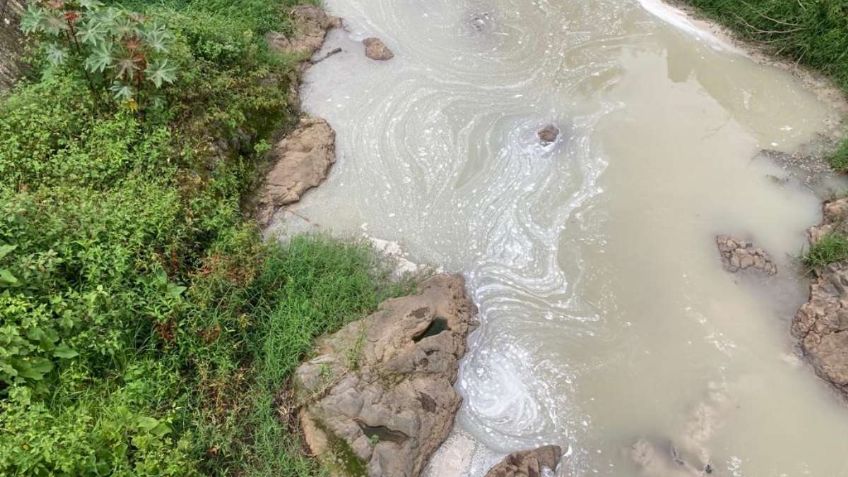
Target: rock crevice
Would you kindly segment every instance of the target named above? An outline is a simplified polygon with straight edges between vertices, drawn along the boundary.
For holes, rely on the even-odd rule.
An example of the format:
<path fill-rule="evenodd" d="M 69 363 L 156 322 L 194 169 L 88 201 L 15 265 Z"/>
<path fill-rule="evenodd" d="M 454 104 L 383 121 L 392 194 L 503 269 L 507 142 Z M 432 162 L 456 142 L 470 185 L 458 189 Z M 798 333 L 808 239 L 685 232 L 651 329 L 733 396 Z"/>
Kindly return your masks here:
<path fill-rule="evenodd" d="M 801 349 L 812 365 L 818 375 L 839 390 L 844 396 L 848 398 L 848 263 L 838 262 L 816 271 L 817 276 L 811 284 L 809 300 L 800 307 L 793 320 L 791 333 L 799 339 Z M 824 222 L 808 231 L 810 243 L 814 244 L 827 234 L 836 231 L 843 231 L 848 217 L 848 197 L 826 203 L 823 207 Z"/>
<path fill-rule="evenodd" d="M 319 340 L 314 358 L 302 364 L 295 374 L 296 399 L 302 404 L 300 419 L 305 439 L 312 452 L 324 462 L 335 476 L 366 475 L 373 477 L 417 477 L 432 454 L 449 434 L 461 400 L 453 385 L 457 377 L 459 360 L 465 354 L 467 334 L 475 327 L 476 309 L 466 294 L 462 277 L 455 275 L 438 275 L 423 282 L 417 294 L 385 301 L 377 312 Z"/>

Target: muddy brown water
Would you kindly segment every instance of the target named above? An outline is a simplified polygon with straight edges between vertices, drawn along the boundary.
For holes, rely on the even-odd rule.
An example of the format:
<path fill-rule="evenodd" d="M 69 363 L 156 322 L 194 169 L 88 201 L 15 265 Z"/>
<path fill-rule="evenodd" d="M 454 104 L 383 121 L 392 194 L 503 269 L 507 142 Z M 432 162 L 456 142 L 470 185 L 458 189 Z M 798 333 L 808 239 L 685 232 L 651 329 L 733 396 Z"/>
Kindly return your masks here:
<path fill-rule="evenodd" d="M 764 148 L 790 152 L 836 124 L 838 113 L 787 72 L 755 63 L 735 48 L 654 0 L 429 0 L 325 0 L 328 10 L 346 19 L 347 31 L 332 32 L 324 48 L 345 50 L 311 68 L 303 92 L 305 110 L 327 119 L 337 131 L 338 161 L 328 182 L 298 205 L 295 212 L 319 227 L 344 235 L 368 235 L 400 244 L 410 260 L 464 273 L 483 322 L 463 363 L 457 389 L 465 398 L 452 435 L 432 461 L 429 476 L 480 475 L 506 453 L 550 442 L 568 450 L 560 475 L 581 476 L 700 475 L 709 463 L 711 475 L 759 477 L 848 477 L 848 409 L 797 356 L 788 332 L 792 314 L 805 297 L 806 285 L 795 276 L 795 259 L 805 243 L 804 229 L 819 220 L 820 198 L 778 165 L 755 155 Z M 770 279 L 743 278 L 723 271 L 713 240 L 718 232 L 751 238 L 775 257 L 781 273 Z M 382 63 L 365 59 L 361 39 L 377 35 L 395 52 L 395 59 Z M 535 132 L 550 122 L 562 131 L 554 145 L 540 145 Z"/>

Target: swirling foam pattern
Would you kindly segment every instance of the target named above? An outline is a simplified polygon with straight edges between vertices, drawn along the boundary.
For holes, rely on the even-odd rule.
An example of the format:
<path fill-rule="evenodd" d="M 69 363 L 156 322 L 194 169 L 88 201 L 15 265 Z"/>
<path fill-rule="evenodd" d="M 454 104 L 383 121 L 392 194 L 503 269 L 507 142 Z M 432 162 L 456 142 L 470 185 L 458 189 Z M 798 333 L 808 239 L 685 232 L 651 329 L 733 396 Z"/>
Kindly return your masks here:
<path fill-rule="evenodd" d="M 364 230 L 373 236 L 402 243 L 415 261 L 439 264 L 466 274 L 468 287 L 480 309 L 481 327 L 474 333 L 457 385 L 465 400 L 457 420 L 459 429 L 447 446 L 475 441 L 470 467 L 459 471 L 480 474 L 491 461 L 506 452 L 550 442 L 572 448 L 569 468 L 615 476 L 620 454 L 593 449 L 597 432 L 624 433 L 627 426 L 609 422 L 596 406 L 621 381 L 616 373 L 632 377 L 629 361 L 645 347 L 627 327 L 638 318 L 626 314 L 619 281 L 606 275 L 608 267 L 585 250 L 605 253 L 608 216 L 615 214 L 615 202 L 606 196 L 603 178 L 611 164 L 608 135 L 599 133 L 628 109 L 620 91 L 627 88 L 628 60 L 633 45 L 651 57 L 637 65 L 656 71 L 651 62 L 665 54 L 658 42 L 686 42 L 687 56 L 705 54 L 694 41 L 667 31 L 634 2 L 621 0 L 327 0 L 328 9 L 346 20 L 347 31 L 333 31 L 324 49 L 341 47 L 346 51 L 312 67 L 302 93 L 308 112 L 327 118 L 337 131 L 338 161 L 327 184 L 309 194 L 297 213 L 321 225 L 348 233 Z M 395 53 L 395 59 L 381 64 L 364 58 L 359 40 L 369 36 L 381 37 Z M 540 145 L 536 132 L 550 122 L 562 130 L 556 144 Z M 709 96 L 693 89 L 691 95 L 713 105 Z M 629 444 L 618 436 L 603 449 Z M 731 121 L 725 111 L 715 110 L 724 123 Z M 635 198 L 651 194 L 636 191 Z"/>

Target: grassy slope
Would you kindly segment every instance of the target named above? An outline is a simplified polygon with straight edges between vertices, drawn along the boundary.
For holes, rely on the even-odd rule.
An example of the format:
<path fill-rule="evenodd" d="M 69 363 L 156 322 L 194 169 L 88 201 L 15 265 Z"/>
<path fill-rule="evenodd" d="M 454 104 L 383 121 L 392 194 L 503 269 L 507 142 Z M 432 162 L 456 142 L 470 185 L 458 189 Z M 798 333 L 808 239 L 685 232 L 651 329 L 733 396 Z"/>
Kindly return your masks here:
<path fill-rule="evenodd" d="M 807 66 L 832 78 L 839 87 L 848 93 L 848 0 L 681 0 L 698 8 L 708 16 L 728 27 L 746 39 L 762 44 L 778 55 Z M 803 259 L 810 269 L 848 259 L 848 238 L 838 235 L 830 235 L 811 247 Z M 836 170 L 843 173 L 848 172 L 848 140 L 845 140 L 829 158 L 830 165 Z"/>
<path fill-rule="evenodd" d="M 240 203 L 254 182 L 264 137 L 295 117 L 284 92 L 294 64 L 267 52 L 262 37 L 267 30 L 287 30 L 286 8 L 296 0 L 138 0 L 128 4 L 166 22 L 178 37 L 175 49 L 181 69 L 177 83 L 166 90 L 168 108 L 143 118 L 116 107 L 94 108 L 83 79 L 69 71 L 49 79 L 31 78 L 0 100 L 0 458 L 0 475 L 217 475 L 306 476 L 319 471 L 302 453 L 298 439 L 276 416 L 275 396 L 315 337 L 373 309 L 392 288 L 378 272 L 369 248 L 318 237 L 295 239 L 289 246 L 263 245 L 254 224 L 243 218 Z M 209 146 L 212 139 L 227 139 L 232 146 L 223 157 Z"/>

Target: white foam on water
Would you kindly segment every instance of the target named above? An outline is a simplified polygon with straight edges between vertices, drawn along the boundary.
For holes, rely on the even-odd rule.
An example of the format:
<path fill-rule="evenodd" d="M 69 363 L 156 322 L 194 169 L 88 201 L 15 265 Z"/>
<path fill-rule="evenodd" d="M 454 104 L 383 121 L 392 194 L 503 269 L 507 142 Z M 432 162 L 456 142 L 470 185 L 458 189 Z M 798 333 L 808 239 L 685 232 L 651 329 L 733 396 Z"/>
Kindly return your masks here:
<path fill-rule="evenodd" d="M 464 274 L 482 324 L 470 340 L 456 386 L 464 400 L 452 435 L 434 459 L 429 477 L 479 476 L 508 452 L 553 443 L 569 451 L 561 475 L 635 476 L 639 471 L 624 451 L 639 440 L 686 443 L 693 409 L 716 408 L 697 423 L 710 431 L 689 445 L 711 458 L 718 476 L 735 472 L 751 477 L 774 475 L 774 467 L 793 477 L 812 467 L 822 475 L 844 477 L 837 456 L 848 451 L 838 438 L 846 425 L 804 366 L 789 366 L 784 355 L 792 353 L 785 321 L 804 293 L 789 274 L 773 279 L 780 296 L 755 301 L 745 284 L 722 272 L 712 236 L 728 231 L 757 232 L 757 240 L 786 268 L 804 240 L 803 229 L 816 220 L 819 201 L 795 182 L 777 185 L 765 178 L 776 166 L 750 161 L 759 144 L 798 145 L 814 135 L 831 113 L 788 75 L 726 53 L 730 48 L 679 11 L 652 0 L 536 0 L 327 0 L 330 11 L 345 18 L 348 30 L 332 31 L 324 48 L 345 50 L 310 68 L 302 93 L 307 112 L 326 118 L 337 131 L 337 161 L 326 184 L 306 195 L 296 212 L 324 230 L 373 237 L 377 247 L 410 263 L 434 263 Z M 396 53 L 390 62 L 375 62 L 364 57 L 360 38 L 379 35 Z M 734 407 L 715 406 L 711 384 L 745 382 L 729 388 Z M 562 131 L 555 144 L 541 145 L 535 132 L 552 122 Z M 813 425 L 822 438 L 814 443 L 788 431 Z M 813 459 L 825 447 L 829 458 Z"/>
<path fill-rule="evenodd" d="M 661 0 L 638 0 L 640 5 L 648 12 L 664 22 L 707 44 L 712 48 L 719 51 L 725 51 L 740 54 L 744 53 L 740 49 L 725 39 L 721 38 L 714 33 L 708 30 L 706 26 L 697 24 L 693 21 L 686 12 L 672 6 Z"/>

